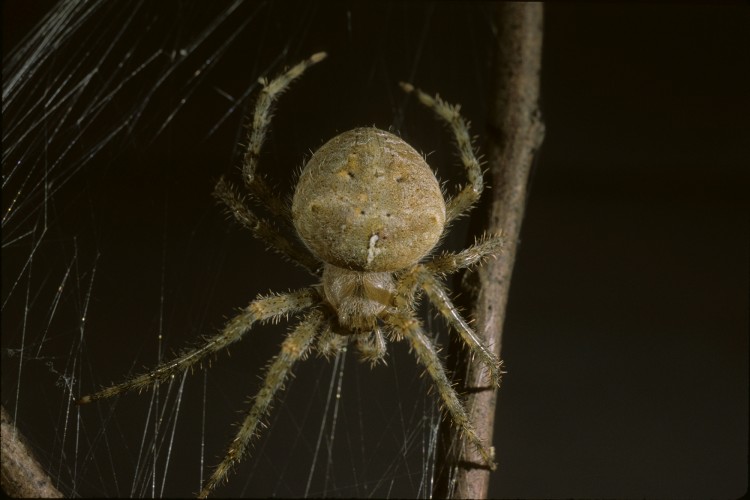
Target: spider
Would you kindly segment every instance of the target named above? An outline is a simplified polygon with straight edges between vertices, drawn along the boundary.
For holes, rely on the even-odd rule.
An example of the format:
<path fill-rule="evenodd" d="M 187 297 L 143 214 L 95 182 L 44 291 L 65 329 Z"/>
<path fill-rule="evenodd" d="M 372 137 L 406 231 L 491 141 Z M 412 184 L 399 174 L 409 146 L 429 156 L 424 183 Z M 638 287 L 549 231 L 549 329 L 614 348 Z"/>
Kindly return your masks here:
<path fill-rule="evenodd" d="M 277 97 L 310 67 L 323 60 L 327 53 L 316 53 L 270 81 L 260 78 L 262 89 L 256 103 L 242 169 L 245 186 L 255 200 L 264 206 L 282 228 L 253 212 L 235 187 L 222 177 L 213 192 L 236 220 L 276 251 L 306 268 L 321 281 L 316 285 L 287 293 L 259 296 L 225 324 L 224 330 L 149 372 L 78 399 L 83 404 L 159 384 L 203 362 L 209 356 L 242 339 L 256 322 L 274 321 L 306 311 L 300 322 L 288 333 L 277 356 L 268 367 L 262 387 L 256 395 L 224 457 L 198 495 L 203 498 L 211 494 L 246 453 L 250 440 L 257 435 L 273 399 L 296 363 L 314 350 L 327 357 L 337 353 L 349 342 L 354 342 L 362 360 L 375 364 L 386 356 L 385 336 L 394 341 L 406 339 L 419 362 L 432 379 L 442 401 L 443 410 L 480 454 L 486 468 L 495 469 L 493 450 L 478 437 L 432 343 L 415 314 L 416 303 L 423 293 L 486 369 L 490 383 L 497 387 L 502 373 L 502 362 L 488 349 L 453 304 L 440 278 L 463 268 L 468 268 L 499 252 L 503 243 L 500 235 L 486 236 L 464 251 L 431 255 L 450 223 L 470 209 L 483 191 L 482 171 L 471 144 L 467 125 L 458 109 L 405 83 L 399 84 L 404 91 L 413 94 L 451 128 L 469 183 L 446 201 L 438 181 L 422 155 L 396 135 L 376 128 L 357 128 L 337 135 L 312 154 L 301 172 L 290 206 L 275 195 L 256 169 Z M 296 232 L 298 239 L 285 236 L 290 231 Z"/>

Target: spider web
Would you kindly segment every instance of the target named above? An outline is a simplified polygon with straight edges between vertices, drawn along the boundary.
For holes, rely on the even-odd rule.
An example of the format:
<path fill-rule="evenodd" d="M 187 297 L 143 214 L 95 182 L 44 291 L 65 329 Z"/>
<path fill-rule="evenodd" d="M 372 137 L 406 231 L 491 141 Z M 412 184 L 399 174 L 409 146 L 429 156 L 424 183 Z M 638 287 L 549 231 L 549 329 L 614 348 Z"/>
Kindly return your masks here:
<path fill-rule="evenodd" d="M 281 100 L 260 165 L 282 193 L 291 193 L 293 174 L 306 154 L 337 133 L 363 124 L 394 129 L 444 167 L 453 165 L 449 140 L 439 125 L 398 91 L 396 82 L 409 79 L 462 105 L 466 116 L 482 116 L 481 90 L 466 94 L 466 81 L 482 90 L 489 25 L 480 10 L 422 6 L 336 6 L 242 2 L 122 2 L 61 0 L 31 7 L 24 2 L 4 3 L 3 32 L 25 19 L 29 28 L 3 43 L 3 197 L 2 400 L 54 481 L 67 496 L 188 496 L 197 493 L 206 474 L 222 455 L 269 359 L 277 352 L 287 325 L 265 325 L 211 363 L 210 369 L 190 373 L 156 389 L 78 408 L 70 399 L 148 368 L 204 335 L 213 334 L 234 311 L 259 294 L 311 285 L 313 278 L 271 253 L 226 218 L 209 194 L 220 174 L 237 175 L 246 114 L 259 79 L 319 50 L 328 50 L 331 59 L 310 70 Z M 404 345 L 390 345 L 387 365 L 371 369 L 350 352 L 328 362 L 314 357 L 301 364 L 275 403 L 266 429 L 218 495 L 257 496 L 430 497 L 437 428 L 440 417 L 430 386 Z M 459 50 L 443 35 L 448 28 L 465 41 Z M 459 226 L 445 245 L 462 247 L 463 235 Z M 425 321 L 432 332 L 440 331 L 427 315 Z M 448 167 L 440 178 L 455 180 Z"/>

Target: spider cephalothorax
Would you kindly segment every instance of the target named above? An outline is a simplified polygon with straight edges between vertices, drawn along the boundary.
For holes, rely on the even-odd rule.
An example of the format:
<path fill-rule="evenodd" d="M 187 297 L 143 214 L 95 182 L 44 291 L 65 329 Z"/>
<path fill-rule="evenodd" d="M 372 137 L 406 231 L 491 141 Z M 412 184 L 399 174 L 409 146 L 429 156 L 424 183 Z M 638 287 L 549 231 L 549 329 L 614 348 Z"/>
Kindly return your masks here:
<path fill-rule="evenodd" d="M 291 210 L 256 174 L 259 152 L 265 139 L 274 100 L 309 67 L 325 58 L 325 53 L 317 53 L 271 81 L 261 80 L 263 87 L 255 109 L 243 166 L 244 183 L 250 194 L 269 211 L 282 228 L 255 214 L 229 182 L 221 178 L 214 191 L 236 219 L 277 251 L 308 269 L 320 280 L 317 285 L 288 293 L 259 297 L 228 322 L 220 333 L 207 339 L 203 345 L 187 352 L 147 373 L 79 399 L 81 404 L 161 382 L 192 367 L 241 338 L 256 323 L 308 311 L 285 339 L 226 454 L 200 492 L 201 498 L 210 494 L 245 453 L 273 399 L 296 362 L 313 349 L 326 356 L 334 354 L 350 341 L 354 342 L 362 359 L 375 363 L 386 356 L 385 336 L 393 340 L 407 339 L 418 360 L 434 382 L 448 416 L 478 450 L 486 467 L 495 468 L 492 450 L 477 435 L 460 400 L 447 377 L 436 350 L 415 315 L 416 298 L 423 293 L 486 368 L 489 381 L 499 385 L 502 365 L 466 322 L 451 301 L 439 277 L 476 264 L 500 251 L 500 236 L 486 237 L 461 252 L 432 255 L 449 222 L 469 210 L 483 190 L 482 171 L 471 146 L 467 126 L 457 109 L 402 82 L 402 90 L 413 94 L 451 127 L 469 183 L 454 196 L 445 200 L 434 174 L 421 154 L 397 136 L 376 128 L 358 128 L 338 135 L 321 146 L 306 163 L 295 189 Z M 295 231 L 302 243 L 285 235 Z"/>

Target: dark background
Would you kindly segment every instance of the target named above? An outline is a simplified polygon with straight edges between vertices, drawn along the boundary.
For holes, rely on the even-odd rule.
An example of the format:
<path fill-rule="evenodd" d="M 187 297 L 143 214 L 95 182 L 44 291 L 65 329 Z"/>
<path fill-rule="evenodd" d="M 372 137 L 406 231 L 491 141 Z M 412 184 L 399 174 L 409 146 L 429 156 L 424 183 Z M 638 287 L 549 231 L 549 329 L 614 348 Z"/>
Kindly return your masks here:
<path fill-rule="evenodd" d="M 80 26 L 28 86 L 29 101 L 4 102 L 3 214 L 14 213 L 3 224 L 2 398 L 64 491 L 81 495 L 128 495 L 150 399 L 146 394 L 81 409 L 79 454 L 72 454 L 77 415 L 59 382 L 74 377 L 76 395 L 140 370 L 199 336 L 217 330 L 225 318 L 257 294 L 309 285 L 311 278 L 270 253 L 224 216 L 209 195 L 213 182 L 239 165 L 242 116 L 257 77 L 323 49 L 332 57 L 311 70 L 281 100 L 264 155 L 265 169 L 284 193 L 290 192 L 294 171 L 325 139 L 355 126 L 392 127 L 427 156 L 444 181 L 461 182 L 446 132 L 424 110 L 401 94 L 395 83 L 405 79 L 460 105 L 482 147 L 488 99 L 492 41 L 491 4 L 251 3 L 206 2 L 108 3 Z M 748 151 L 750 11 L 745 5 L 564 4 L 546 6 L 541 105 L 548 131 L 534 170 L 502 349 L 509 370 L 500 392 L 494 442 L 500 463 L 489 490 L 492 497 L 738 498 L 746 492 L 748 456 Z M 422 440 L 435 422 L 434 405 L 406 347 L 390 347 L 389 367 L 372 369 L 347 356 L 337 434 L 327 479 L 317 471 L 310 494 L 332 496 L 426 496 Z M 186 384 L 166 495 L 187 495 L 199 488 L 201 430 L 205 424 L 206 467 L 223 453 L 244 400 L 257 389 L 257 377 L 277 349 L 285 327 L 263 327 L 212 365 L 208 377 L 195 373 Z M 297 496 L 302 495 L 325 408 L 332 365 L 316 358 L 302 365 L 270 418 L 271 426 L 222 494 Z M 31 88 L 53 89 L 58 72 L 79 83 L 93 66 L 98 69 L 74 105 L 29 127 L 21 151 L 7 156 L 20 111 L 41 99 Z M 3 61 L 55 2 L 3 2 Z M 218 15 L 223 23 L 182 60 L 176 54 Z M 456 250 L 465 244 L 465 226 L 457 226 L 445 245 Z M 45 171 L 50 190 L 30 189 Z M 143 61 L 156 54 L 156 62 L 128 78 Z M 100 115 L 85 104 L 105 101 Z M 104 100 L 100 91 L 118 88 Z"/>

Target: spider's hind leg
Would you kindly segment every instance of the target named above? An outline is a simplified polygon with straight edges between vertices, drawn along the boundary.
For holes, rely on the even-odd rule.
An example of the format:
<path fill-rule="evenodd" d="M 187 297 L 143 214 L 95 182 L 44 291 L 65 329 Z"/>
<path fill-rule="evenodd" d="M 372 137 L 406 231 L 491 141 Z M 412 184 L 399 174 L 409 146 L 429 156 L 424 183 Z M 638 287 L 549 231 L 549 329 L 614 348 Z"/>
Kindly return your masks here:
<path fill-rule="evenodd" d="M 245 203 L 242 197 L 232 185 L 222 177 L 217 183 L 214 190 L 214 196 L 224 204 L 237 221 L 252 232 L 254 236 L 266 243 L 276 252 L 307 269 L 311 273 L 315 275 L 320 264 L 310 251 L 293 238 L 287 236 L 269 221 L 256 215 Z"/>
<path fill-rule="evenodd" d="M 484 186 L 481 166 L 474 152 L 469 133 L 469 126 L 460 113 L 460 106 L 454 106 L 447 103 L 438 96 L 433 97 L 416 88 L 412 84 L 401 82 L 400 86 L 406 93 L 415 93 L 421 103 L 434 111 L 435 115 L 449 126 L 454 137 L 461 161 L 465 169 L 469 182 L 452 198 L 448 201 L 446 209 L 446 223 L 455 219 L 466 212 L 478 201 Z"/>
<path fill-rule="evenodd" d="M 245 184 L 247 188 L 274 216 L 291 226 L 291 217 L 288 205 L 274 191 L 257 172 L 260 152 L 265 141 L 272 116 L 274 104 L 280 95 L 298 78 L 310 67 L 326 58 L 327 54 L 323 52 L 317 52 L 269 81 L 264 78 L 260 78 L 262 89 L 256 101 L 253 117 L 248 130 L 248 144 L 244 156 L 242 171 Z"/>
<path fill-rule="evenodd" d="M 245 186 L 253 197 L 273 216 L 275 224 L 255 214 L 228 181 L 222 177 L 215 186 L 214 195 L 227 206 L 237 220 L 252 231 L 254 235 L 268 244 L 277 252 L 308 269 L 312 274 L 316 274 L 318 263 L 314 256 L 304 247 L 292 238 L 283 234 L 294 232 L 289 206 L 274 191 L 256 171 L 258 164 L 260 152 L 264 143 L 273 112 L 273 105 L 283 91 L 309 67 L 323 60 L 327 56 L 325 52 L 318 52 L 268 82 L 265 78 L 260 79 L 262 89 L 255 105 L 253 117 L 248 129 L 248 142 L 244 156 L 242 170 Z"/>

